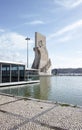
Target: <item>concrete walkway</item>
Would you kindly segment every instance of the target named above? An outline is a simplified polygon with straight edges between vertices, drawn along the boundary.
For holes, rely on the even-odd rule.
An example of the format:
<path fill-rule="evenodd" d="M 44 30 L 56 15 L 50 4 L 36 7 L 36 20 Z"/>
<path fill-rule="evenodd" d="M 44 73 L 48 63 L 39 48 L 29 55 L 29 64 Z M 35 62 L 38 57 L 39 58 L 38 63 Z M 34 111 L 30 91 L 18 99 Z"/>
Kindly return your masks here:
<path fill-rule="evenodd" d="M 30 81 L 26 81 L 14 82 L 2 83 L 0 83 L 0 88 L 2 87 L 6 87 L 9 86 L 7 87 L 11 86 L 15 86 L 18 85 L 16 86 L 21 85 L 30 84 L 39 83 L 40 83 L 40 80 L 32 80 Z"/>
<path fill-rule="evenodd" d="M 75 107 L 61 105 L 50 102 L 48 102 L 37 100 L 26 99 L 26 98 L 15 97 L 3 95 L 0 94 L 0 130 L 82 130 L 82 108 L 73 108 Z"/>

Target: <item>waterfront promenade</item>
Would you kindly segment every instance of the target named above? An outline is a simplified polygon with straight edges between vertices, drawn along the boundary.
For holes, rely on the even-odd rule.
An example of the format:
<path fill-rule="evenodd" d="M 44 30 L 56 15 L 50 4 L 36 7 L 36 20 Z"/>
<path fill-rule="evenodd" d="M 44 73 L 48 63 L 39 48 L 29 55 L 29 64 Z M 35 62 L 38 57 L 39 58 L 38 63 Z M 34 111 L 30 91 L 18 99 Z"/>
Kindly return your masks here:
<path fill-rule="evenodd" d="M 82 108 L 73 107 L 71 106 L 59 105 L 59 104 L 47 101 L 44 101 L 32 99 L 21 97 L 15 97 L 7 95 L 1 94 L 0 95 L 0 130 L 82 130 Z"/>
<path fill-rule="evenodd" d="M 30 80 L 32 81 L 27 81 L 15 82 L 2 83 L 0 83 L 0 88 L 2 87 L 6 87 L 9 86 L 7 87 L 11 86 L 15 86 L 28 84 L 40 83 L 40 80 Z"/>

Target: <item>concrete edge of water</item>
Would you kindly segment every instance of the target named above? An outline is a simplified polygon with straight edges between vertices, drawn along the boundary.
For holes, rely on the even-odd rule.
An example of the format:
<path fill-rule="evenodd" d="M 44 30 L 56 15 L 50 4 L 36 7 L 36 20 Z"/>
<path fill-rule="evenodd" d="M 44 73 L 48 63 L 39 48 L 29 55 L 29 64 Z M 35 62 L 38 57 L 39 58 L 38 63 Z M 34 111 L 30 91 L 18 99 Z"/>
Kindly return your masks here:
<path fill-rule="evenodd" d="M 30 81 L 25 81 L 17 82 L 13 82 L 9 83 L 11 82 L 7 83 L 0 83 L 0 89 L 1 87 L 5 87 L 9 86 L 7 87 L 11 86 L 22 85 L 29 84 L 40 83 L 40 80 L 34 80 Z"/>
<path fill-rule="evenodd" d="M 82 106 L 78 105 L 75 105 L 62 102 L 53 101 L 45 100 L 37 99 L 29 97 L 17 96 L 9 94 L 1 93 L 0 91 L 0 95 L 11 97 L 13 97 L 17 99 L 30 100 L 37 102 L 47 103 L 50 104 L 54 104 L 58 106 L 65 107 L 69 107 L 78 108 L 82 109 Z"/>

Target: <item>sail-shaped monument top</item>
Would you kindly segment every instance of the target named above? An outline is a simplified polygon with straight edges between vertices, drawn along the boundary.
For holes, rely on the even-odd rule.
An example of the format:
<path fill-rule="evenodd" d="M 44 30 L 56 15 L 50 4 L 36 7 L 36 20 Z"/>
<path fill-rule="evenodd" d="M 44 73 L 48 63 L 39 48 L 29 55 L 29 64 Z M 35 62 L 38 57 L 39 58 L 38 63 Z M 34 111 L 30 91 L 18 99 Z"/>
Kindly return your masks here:
<path fill-rule="evenodd" d="M 51 66 L 51 61 L 48 56 L 48 52 L 46 46 L 46 37 L 43 35 L 37 32 L 35 32 L 35 45 L 34 49 L 35 53 L 35 57 L 34 61 L 32 65 L 32 68 L 37 69 L 39 69 L 39 73 L 44 75 L 49 74 L 47 75 L 51 74 L 51 68 L 50 70 Z"/>

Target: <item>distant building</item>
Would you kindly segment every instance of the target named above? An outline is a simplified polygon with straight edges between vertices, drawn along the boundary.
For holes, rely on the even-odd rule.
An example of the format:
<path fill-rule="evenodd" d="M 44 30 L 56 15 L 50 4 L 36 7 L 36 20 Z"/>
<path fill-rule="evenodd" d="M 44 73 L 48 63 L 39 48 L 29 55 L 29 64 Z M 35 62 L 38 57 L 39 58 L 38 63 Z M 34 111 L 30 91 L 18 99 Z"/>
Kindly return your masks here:
<path fill-rule="evenodd" d="M 78 76 L 76 75 L 82 76 L 82 68 L 60 68 L 58 69 L 52 69 L 52 74 L 55 75 L 60 75 L 65 76 L 63 75 L 68 76 L 70 75 L 71 77 L 73 75 L 74 76 Z"/>
<path fill-rule="evenodd" d="M 10 82 L 14 82 L 23 81 L 25 80 L 25 65 L 20 63 L 8 62 L 0 62 L 0 83 Z"/>
<path fill-rule="evenodd" d="M 34 49 L 35 53 L 35 58 L 33 63 L 32 66 L 33 69 L 39 69 L 39 74 L 44 74 L 42 75 L 49 74 L 47 75 L 51 74 L 51 68 L 50 70 L 51 65 L 51 61 L 48 56 L 48 52 L 46 46 L 46 37 L 41 34 L 37 32 L 35 32 L 35 45 Z"/>

